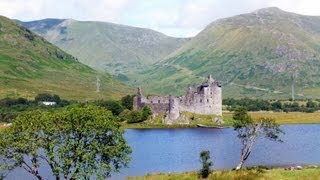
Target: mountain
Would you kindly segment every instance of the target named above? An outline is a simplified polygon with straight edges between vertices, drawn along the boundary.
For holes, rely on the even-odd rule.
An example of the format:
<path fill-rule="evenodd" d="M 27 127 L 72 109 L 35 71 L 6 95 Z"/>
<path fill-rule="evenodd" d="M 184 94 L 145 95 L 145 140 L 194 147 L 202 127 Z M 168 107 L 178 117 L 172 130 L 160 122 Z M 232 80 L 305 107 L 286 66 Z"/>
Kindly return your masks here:
<path fill-rule="evenodd" d="M 320 17 L 301 15 L 283 11 L 277 8 L 264 8 L 251 13 L 236 16 L 215 21 L 210 24 L 200 33 L 168 56 L 162 61 L 157 63 L 152 67 L 141 73 L 131 75 L 133 84 L 140 85 L 149 91 L 164 94 L 178 94 L 185 93 L 187 85 L 191 85 L 203 80 L 209 73 L 216 79 L 222 81 L 224 88 L 224 97 L 236 97 L 251 96 L 266 98 L 289 98 L 292 90 L 296 91 L 296 96 L 318 98 L 320 94 Z"/>
<path fill-rule="evenodd" d="M 20 96 L 32 98 L 39 93 L 48 93 L 57 94 L 64 98 L 70 99 L 83 100 L 99 98 L 117 98 L 131 91 L 129 88 L 121 83 L 113 79 L 107 74 L 101 74 L 89 67 L 78 62 L 75 58 L 48 42 L 43 38 L 37 35 L 14 21 L 0 15 L 0 97 L 16 97 Z M 98 76 L 100 80 L 101 92 L 96 92 L 96 77 Z"/>
<path fill-rule="evenodd" d="M 78 21 L 70 19 L 46 19 L 42 20 L 29 22 L 19 22 L 24 26 L 43 37 L 52 43 L 79 59 L 79 61 L 89 66 L 98 70 L 104 70 L 118 76 L 124 80 L 128 77 L 124 75 L 130 72 L 142 70 L 147 66 L 162 59 L 169 54 L 178 48 L 189 39 L 181 38 L 176 38 L 170 37 L 158 32 L 148 29 L 127 26 L 104 22 L 84 21 Z"/>

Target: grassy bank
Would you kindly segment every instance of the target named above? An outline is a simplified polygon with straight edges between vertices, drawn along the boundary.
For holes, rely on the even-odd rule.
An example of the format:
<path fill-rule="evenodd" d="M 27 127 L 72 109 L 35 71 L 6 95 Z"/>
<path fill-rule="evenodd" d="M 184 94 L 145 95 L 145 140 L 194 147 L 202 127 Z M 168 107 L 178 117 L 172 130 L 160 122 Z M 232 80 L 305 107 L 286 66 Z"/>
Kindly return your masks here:
<path fill-rule="evenodd" d="M 313 180 L 320 179 L 320 167 L 313 167 L 309 166 L 311 167 L 306 167 L 301 170 L 286 170 L 282 168 L 268 169 L 255 168 L 237 171 L 233 170 L 229 170 L 215 171 L 209 175 L 208 179 L 221 180 L 241 179 L 252 180 L 282 180 L 292 179 L 295 180 Z M 157 180 L 173 180 L 177 179 L 188 180 L 192 180 L 201 179 L 196 172 L 185 172 L 187 173 L 175 174 L 149 174 L 145 176 L 141 177 L 131 177 L 127 179 L 134 180 L 150 180 L 148 179 Z"/>
<path fill-rule="evenodd" d="M 284 112 L 250 112 L 249 114 L 255 119 L 262 118 L 260 117 L 274 118 L 278 124 L 316 124 L 320 123 L 320 114 L 319 112 L 313 113 L 293 112 L 286 113 Z M 230 121 L 232 118 L 232 113 L 224 113 L 223 116 L 223 118 Z"/>
<path fill-rule="evenodd" d="M 189 113 L 183 113 L 187 118 L 192 119 L 190 124 L 174 124 L 170 125 L 162 124 L 163 115 L 159 116 L 147 121 L 139 123 L 128 124 L 124 123 L 123 126 L 125 128 L 189 128 L 196 127 L 196 124 L 213 125 L 218 125 L 214 121 L 215 117 L 208 115 L 201 115 Z M 278 124 L 320 124 L 320 112 L 314 113 L 291 112 L 287 113 L 281 112 L 250 112 L 249 114 L 255 119 L 263 117 L 274 118 Z M 225 122 L 222 126 L 232 126 L 232 116 L 233 116 L 232 112 L 224 112 L 222 118 Z"/>

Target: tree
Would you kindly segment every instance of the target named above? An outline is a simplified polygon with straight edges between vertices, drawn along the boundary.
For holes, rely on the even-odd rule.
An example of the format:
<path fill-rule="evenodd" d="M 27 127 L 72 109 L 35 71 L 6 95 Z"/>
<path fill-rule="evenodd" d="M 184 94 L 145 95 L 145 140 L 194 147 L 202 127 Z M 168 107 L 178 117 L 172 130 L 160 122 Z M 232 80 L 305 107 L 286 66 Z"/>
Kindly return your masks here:
<path fill-rule="evenodd" d="M 94 103 L 99 106 L 104 107 L 112 112 L 113 114 L 118 116 L 124 109 L 122 105 L 121 105 L 119 101 L 109 100 L 107 101 L 101 100 L 98 101 Z"/>
<path fill-rule="evenodd" d="M 132 110 L 128 115 L 127 120 L 128 118 L 127 123 L 136 123 L 144 121 L 142 119 L 142 112 L 138 110 Z"/>
<path fill-rule="evenodd" d="M 211 172 L 211 169 L 210 169 L 213 163 L 210 160 L 210 152 L 208 151 L 202 151 L 200 154 L 200 160 L 202 164 L 202 169 L 200 170 L 200 174 L 202 178 L 207 178 Z"/>
<path fill-rule="evenodd" d="M 142 119 L 141 120 L 143 121 L 147 120 L 152 113 L 152 111 L 150 107 L 148 106 L 144 106 L 142 110 Z"/>
<path fill-rule="evenodd" d="M 253 146 L 259 136 L 264 136 L 268 139 L 278 141 L 282 142 L 279 136 L 279 135 L 284 132 L 281 130 L 279 125 L 275 123 L 274 119 L 266 118 L 261 118 L 256 121 L 255 122 L 247 112 L 247 109 L 243 107 L 238 107 L 234 113 L 233 117 L 234 121 L 233 128 L 234 126 L 235 131 L 237 131 L 238 137 L 240 139 L 241 143 L 241 155 L 240 162 L 236 168 L 237 170 L 242 168 L 243 165 L 251 153 L 252 151 Z"/>
<path fill-rule="evenodd" d="M 122 106 L 130 110 L 132 110 L 133 106 L 133 99 L 135 95 L 127 95 L 123 97 L 122 96 L 121 102 Z"/>
<path fill-rule="evenodd" d="M 57 95 L 53 95 L 45 93 L 41 93 L 43 94 L 38 94 L 35 98 L 35 102 L 48 101 L 52 101 L 57 103 L 58 105 L 61 101 L 61 100 L 59 96 Z"/>
<path fill-rule="evenodd" d="M 1 172 L 6 173 L 18 166 L 21 167 L 38 179 L 44 179 L 39 171 L 39 167 L 45 164 L 49 166 L 55 179 L 59 179 L 62 177 L 65 179 L 80 179 L 78 178 L 88 179 L 92 176 L 99 179 L 104 179 L 111 176 L 111 172 L 117 172 L 123 167 L 127 166 L 130 159 L 127 155 L 131 153 L 130 147 L 127 144 L 123 136 L 123 130 L 121 130 L 115 116 L 110 112 L 100 107 L 87 105 L 88 106 L 74 106 L 49 112 L 39 110 L 27 112 L 18 116 L 13 125 L 0 132 L 0 162 Z"/>

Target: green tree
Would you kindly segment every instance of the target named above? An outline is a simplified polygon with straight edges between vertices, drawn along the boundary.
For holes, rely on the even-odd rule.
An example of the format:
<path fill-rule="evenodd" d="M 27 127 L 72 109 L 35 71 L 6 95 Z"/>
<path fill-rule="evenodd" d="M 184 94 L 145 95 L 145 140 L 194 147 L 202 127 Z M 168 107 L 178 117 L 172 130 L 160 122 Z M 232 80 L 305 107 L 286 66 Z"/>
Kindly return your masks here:
<path fill-rule="evenodd" d="M 100 101 L 96 101 L 95 104 L 101 107 L 104 107 L 112 112 L 114 115 L 118 116 L 124 109 L 122 105 L 121 105 L 119 101 L 111 100 L 103 101 L 105 100 L 98 100 Z"/>
<path fill-rule="evenodd" d="M 234 126 L 235 131 L 237 131 L 238 137 L 240 139 L 241 143 L 241 155 L 240 162 L 236 168 L 237 170 L 242 168 L 243 165 L 251 153 L 252 151 L 253 146 L 259 136 L 264 136 L 268 139 L 278 141 L 282 142 L 281 141 L 279 135 L 283 132 L 278 124 L 276 124 L 274 119 L 266 118 L 261 118 L 256 121 L 255 122 L 247 112 L 247 109 L 243 107 L 238 107 L 234 113 L 233 117 L 234 121 L 233 128 Z"/>
<path fill-rule="evenodd" d="M 122 96 L 121 102 L 122 106 L 126 108 L 127 109 L 132 110 L 133 108 L 133 100 L 135 95 L 127 95 L 123 97 Z"/>
<path fill-rule="evenodd" d="M 141 120 L 143 121 L 147 120 L 152 113 L 152 111 L 150 107 L 148 106 L 144 106 L 142 110 L 142 119 Z"/>
<path fill-rule="evenodd" d="M 53 95 L 45 93 L 41 93 L 43 94 L 38 94 L 35 98 L 35 102 L 48 101 L 52 101 L 57 103 L 58 105 L 61 101 L 61 98 L 57 95 Z"/>
<path fill-rule="evenodd" d="M 207 178 L 211 172 L 211 167 L 213 164 L 210 160 L 210 152 L 208 151 L 202 151 L 200 154 L 200 160 L 202 164 L 202 168 L 201 168 L 200 172 L 199 172 L 202 178 Z"/>
<path fill-rule="evenodd" d="M 100 107 L 87 105 L 89 106 L 74 106 L 49 112 L 39 110 L 27 112 L 18 116 L 12 125 L 0 132 L 0 156 L 1 168 L 0 172 L 9 172 L 16 167 L 20 166 L 38 179 L 43 179 L 38 168 L 46 163 L 50 168 L 55 179 L 59 179 L 62 177 L 65 179 L 80 179 L 78 178 L 88 179 L 93 176 L 99 179 L 104 179 L 111 176 L 111 172 L 117 172 L 123 167 L 127 166 L 130 159 L 128 156 L 131 152 L 130 148 L 127 144 L 123 136 L 123 130 L 121 130 L 115 116 L 110 112 Z"/>
<path fill-rule="evenodd" d="M 142 115 L 141 111 L 136 110 L 132 110 L 129 114 L 129 116 L 127 122 L 128 123 L 134 123 L 141 122 L 142 120 Z"/>

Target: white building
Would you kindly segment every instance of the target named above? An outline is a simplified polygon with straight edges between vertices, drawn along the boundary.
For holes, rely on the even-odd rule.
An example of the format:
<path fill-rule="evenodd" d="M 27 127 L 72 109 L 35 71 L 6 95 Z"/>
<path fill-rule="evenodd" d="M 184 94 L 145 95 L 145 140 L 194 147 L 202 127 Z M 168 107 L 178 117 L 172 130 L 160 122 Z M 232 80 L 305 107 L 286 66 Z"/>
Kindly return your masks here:
<path fill-rule="evenodd" d="M 51 106 L 56 105 L 56 102 L 44 101 L 41 103 L 46 106 Z"/>

